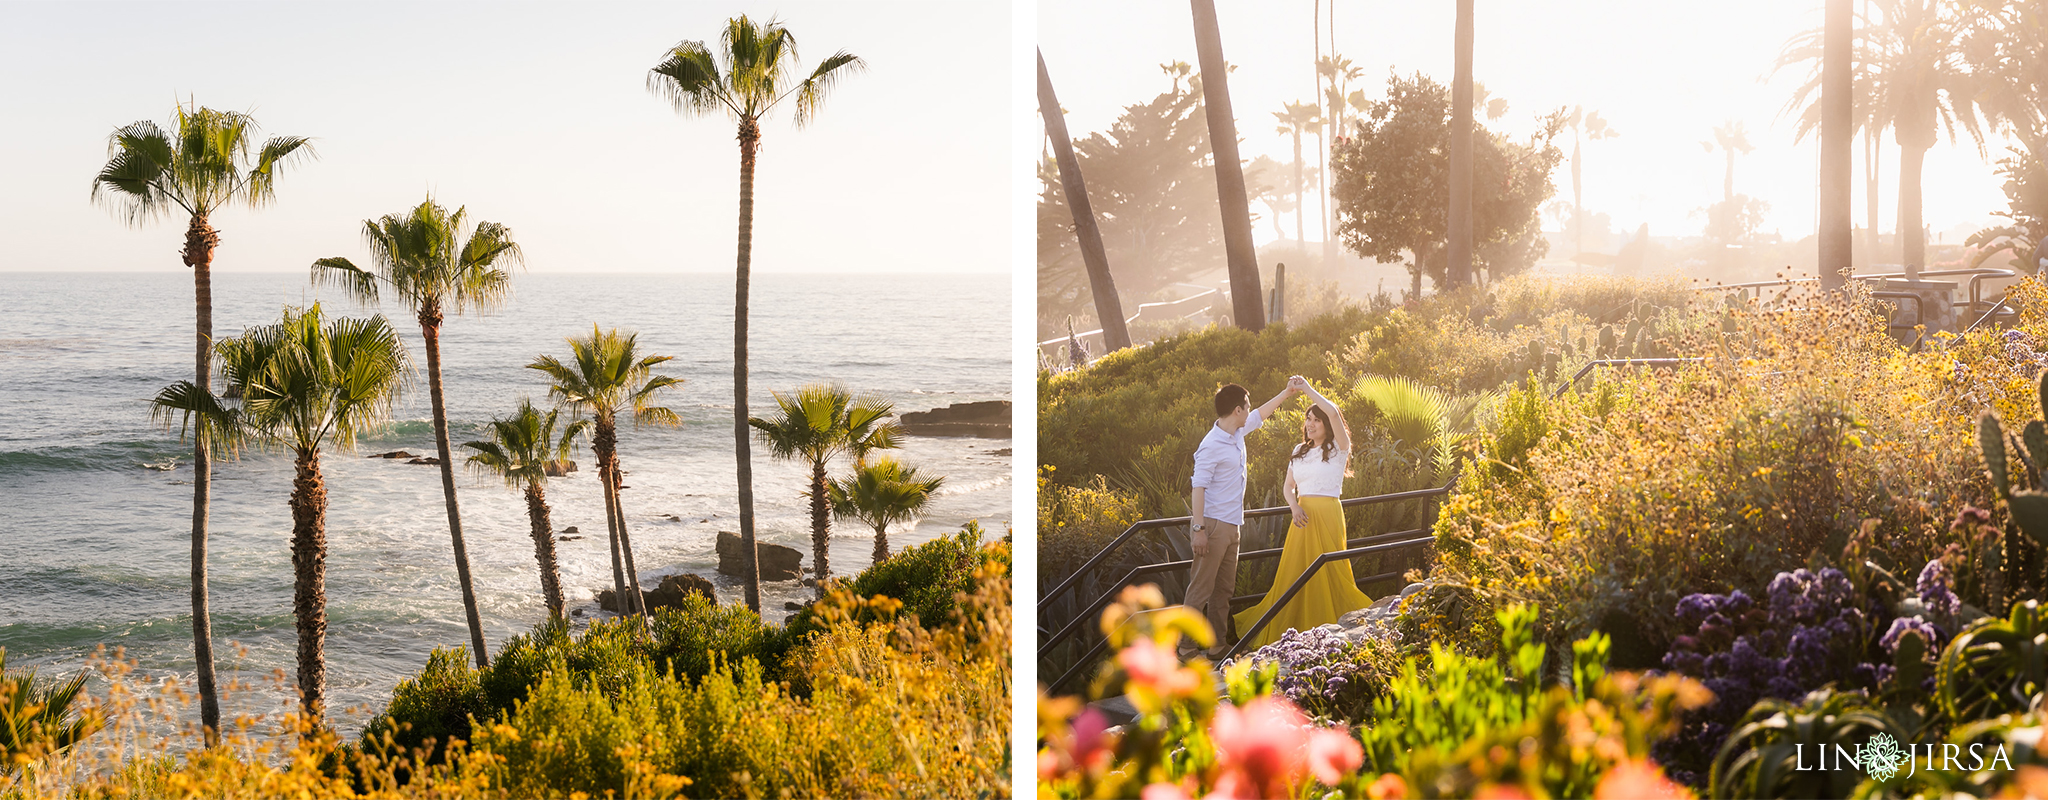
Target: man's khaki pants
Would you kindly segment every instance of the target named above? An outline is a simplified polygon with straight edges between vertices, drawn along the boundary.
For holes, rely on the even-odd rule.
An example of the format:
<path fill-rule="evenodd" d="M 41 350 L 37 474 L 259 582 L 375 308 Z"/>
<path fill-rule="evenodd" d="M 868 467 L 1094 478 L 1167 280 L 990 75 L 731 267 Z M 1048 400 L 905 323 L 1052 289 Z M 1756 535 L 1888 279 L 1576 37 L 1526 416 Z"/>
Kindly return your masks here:
<path fill-rule="evenodd" d="M 1239 549 L 1239 526 L 1210 519 L 1207 523 L 1207 555 L 1198 555 L 1193 559 L 1192 574 L 1184 599 L 1185 605 L 1206 617 L 1215 635 L 1215 644 L 1221 646 L 1230 644 L 1230 602 L 1234 591 Z"/>

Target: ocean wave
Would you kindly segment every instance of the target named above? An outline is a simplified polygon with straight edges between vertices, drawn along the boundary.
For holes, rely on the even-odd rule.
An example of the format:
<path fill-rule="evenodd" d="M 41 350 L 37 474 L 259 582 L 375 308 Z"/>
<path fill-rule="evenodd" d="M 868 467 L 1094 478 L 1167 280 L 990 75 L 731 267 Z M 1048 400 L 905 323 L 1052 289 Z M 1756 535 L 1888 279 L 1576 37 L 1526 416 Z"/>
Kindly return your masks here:
<path fill-rule="evenodd" d="M 0 451 L 0 474 L 84 471 L 128 471 L 149 467 L 162 470 L 172 466 L 190 469 L 191 446 L 170 440 L 116 442 L 41 448 L 33 450 Z"/>

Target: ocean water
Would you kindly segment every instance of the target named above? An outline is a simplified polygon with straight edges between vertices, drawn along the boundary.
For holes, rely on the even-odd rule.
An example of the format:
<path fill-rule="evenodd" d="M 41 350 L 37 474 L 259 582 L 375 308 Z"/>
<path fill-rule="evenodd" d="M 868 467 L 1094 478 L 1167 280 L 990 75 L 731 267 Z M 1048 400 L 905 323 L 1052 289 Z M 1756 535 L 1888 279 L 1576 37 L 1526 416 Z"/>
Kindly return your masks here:
<path fill-rule="evenodd" d="M 190 451 L 173 432 L 150 422 L 148 400 L 165 385 L 191 377 L 192 291 L 189 272 L 80 274 L 0 273 L 0 642 L 11 666 L 37 665 L 48 675 L 77 669 L 98 645 L 124 649 L 146 677 L 192 675 L 189 591 Z M 524 275 L 500 310 L 448 318 L 441 345 L 452 443 L 482 438 L 481 425 L 527 396 L 546 403 L 543 376 L 523 367 L 541 352 L 568 357 L 564 338 L 600 326 L 639 331 L 642 350 L 676 357 L 659 369 L 687 381 L 665 399 L 685 420 L 681 428 L 620 428 L 620 453 L 630 489 L 622 494 L 645 586 L 670 573 L 691 572 L 713 579 L 722 603 L 742 602 L 737 582 L 716 573 L 716 532 L 738 530 L 731 411 L 732 282 L 729 275 Z M 364 456 L 398 448 L 429 456 L 434 449 L 418 325 L 403 309 L 381 308 L 406 335 L 417 377 L 388 424 L 347 453 L 330 448 L 322 456 L 328 493 L 328 660 L 331 720 L 350 733 L 438 648 L 468 644 L 437 469 Z M 1010 396 L 1008 278 L 1000 275 L 759 275 L 752 286 L 750 352 L 753 414 L 772 410 L 770 392 L 822 380 L 881 395 L 903 412 Z M 273 711 L 291 698 L 264 679 L 295 668 L 289 549 L 291 461 L 282 453 L 253 452 L 215 465 L 210 539 L 213 624 L 222 679 L 243 678 L 259 688 L 225 700 L 224 714 Z M 496 480 L 458 473 L 458 492 L 487 642 L 493 650 L 545 617 L 522 496 Z M 890 533 L 895 549 L 930 540 L 977 519 L 992 539 L 1004 535 L 1011 519 L 1010 440 L 909 436 L 896 456 L 947 480 L 928 517 Z M 583 538 L 557 544 L 572 614 L 595 617 L 594 591 L 610 585 L 610 561 L 593 458 L 585 446 L 576 472 L 547 486 L 555 527 L 578 526 Z M 330 315 L 370 315 L 337 288 L 311 286 L 303 273 L 221 274 L 214 283 L 216 336 L 276 321 L 284 307 L 319 301 Z M 757 525 L 761 539 L 810 553 L 805 465 L 773 459 L 754 448 Z M 834 574 L 847 575 L 869 565 L 873 532 L 856 523 L 835 526 L 831 554 Z M 778 621 L 811 592 L 794 581 L 764 584 L 764 617 Z"/>

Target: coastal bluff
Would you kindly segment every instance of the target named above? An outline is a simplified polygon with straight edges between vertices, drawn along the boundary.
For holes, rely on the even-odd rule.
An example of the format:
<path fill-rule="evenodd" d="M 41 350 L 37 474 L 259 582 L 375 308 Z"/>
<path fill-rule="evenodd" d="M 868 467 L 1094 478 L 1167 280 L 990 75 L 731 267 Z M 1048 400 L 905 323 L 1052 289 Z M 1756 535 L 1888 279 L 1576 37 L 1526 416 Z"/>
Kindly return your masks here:
<path fill-rule="evenodd" d="M 900 415 L 900 421 L 906 434 L 928 436 L 960 436 L 990 438 L 1009 438 L 1011 434 L 1012 403 L 1006 400 L 961 403 L 922 412 L 907 412 Z"/>

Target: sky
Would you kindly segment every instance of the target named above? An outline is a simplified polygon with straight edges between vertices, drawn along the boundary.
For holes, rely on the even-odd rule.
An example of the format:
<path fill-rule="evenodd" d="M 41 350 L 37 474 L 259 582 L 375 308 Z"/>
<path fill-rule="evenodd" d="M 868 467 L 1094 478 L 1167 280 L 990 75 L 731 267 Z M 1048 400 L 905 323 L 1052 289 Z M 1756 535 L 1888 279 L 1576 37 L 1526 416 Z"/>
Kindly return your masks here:
<path fill-rule="evenodd" d="M 1821 0 L 1730 0 L 1718 3 L 1629 2 L 1625 0 L 1564 0 L 1542 3 L 1475 0 L 1474 78 L 1510 104 L 1506 117 L 1487 126 L 1525 138 L 1548 110 L 1576 106 L 1599 112 L 1621 136 L 1583 143 L 1583 197 L 1588 213 L 1608 213 L 1620 232 L 1648 223 L 1653 236 L 1697 236 L 1706 224 L 1702 208 L 1721 199 L 1726 156 L 1701 148 L 1727 120 L 1742 119 L 1756 150 L 1737 159 L 1734 190 L 1771 204 L 1761 229 L 1793 240 L 1813 233 L 1818 137 L 1794 143 L 1794 119 L 1781 113 L 1793 89 L 1808 77 L 1802 66 L 1772 73 L 1785 41 L 1821 23 Z M 1073 136 L 1108 129 L 1125 106 L 1149 100 L 1171 86 L 1158 64 L 1197 61 L 1188 4 L 1177 0 L 1040 0 L 1038 41 Z M 1224 57 L 1237 68 L 1228 81 L 1245 159 L 1266 155 L 1290 164 L 1293 148 L 1271 115 L 1287 102 L 1314 100 L 1315 0 L 1217 1 Z M 1388 74 L 1421 72 L 1448 86 L 1452 77 L 1454 2 L 1402 3 L 1322 0 L 1324 14 L 1334 11 L 1336 49 L 1364 71 L 1353 87 L 1384 99 Z M 2005 152 L 2002 142 L 1987 142 L 1985 156 L 1967 138 L 1959 145 L 1943 144 L 1929 153 L 1924 170 L 1925 217 L 1938 239 L 1957 226 L 1983 227 L 2006 205 L 1991 163 Z M 1888 232 L 1896 225 L 1897 147 L 1888 134 L 1880 151 L 1880 225 Z M 1571 199 L 1569 130 L 1558 140 L 1567 157 L 1553 176 L 1560 199 Z M 1862 139 L 1855 150 L 1855 225 L 1865 223 Z M 1270 218 L 1253 224 L 1260 244 L 1277 238 Z M 1319 240 L 1317 210 L 1311 200 L 1308 239 Z M 1292 235 L 1293 219 L 1279 220 Z"/>
<path fill-rule="evenodd" d="M 0 0 L 0 153 L 0 232 L 9 243 L 0 271 L 179 271 L 184 219 L 163 218 L 135 228 L 89 196 L 112 130 L 143 118 L 166 125 L 179 101 L 251 113 L 269 135 L 310 135 L 319 158 L 280 174 L 275 204 L 260 210 L 230 209 L 212 219 L 222 238 L 214 269 L 225 271 L 299 271 L 327 255 L 364 259 L 362 221 L 411 209 L 427 197 L 510 227 L 531 272 L 730 272 L 735 263 L 739 161 L 735 123 L 724 116 L 685 117 L 645 87 L 647 72 L 684 38 L 715 42 L 728 16 L 778 17 L 796 37 L 804 70 L 841 49 L 863 58 L 868 70 L 840 82 L 813 123 L 797 130 L 783 109 L 765 122 L 756 186 L 753 268 L 761 272 L 1007 272 L 1011 265 L 1012 14 L 1004 3 L 897 2 L 485 3 L 24 2 Z"/>

